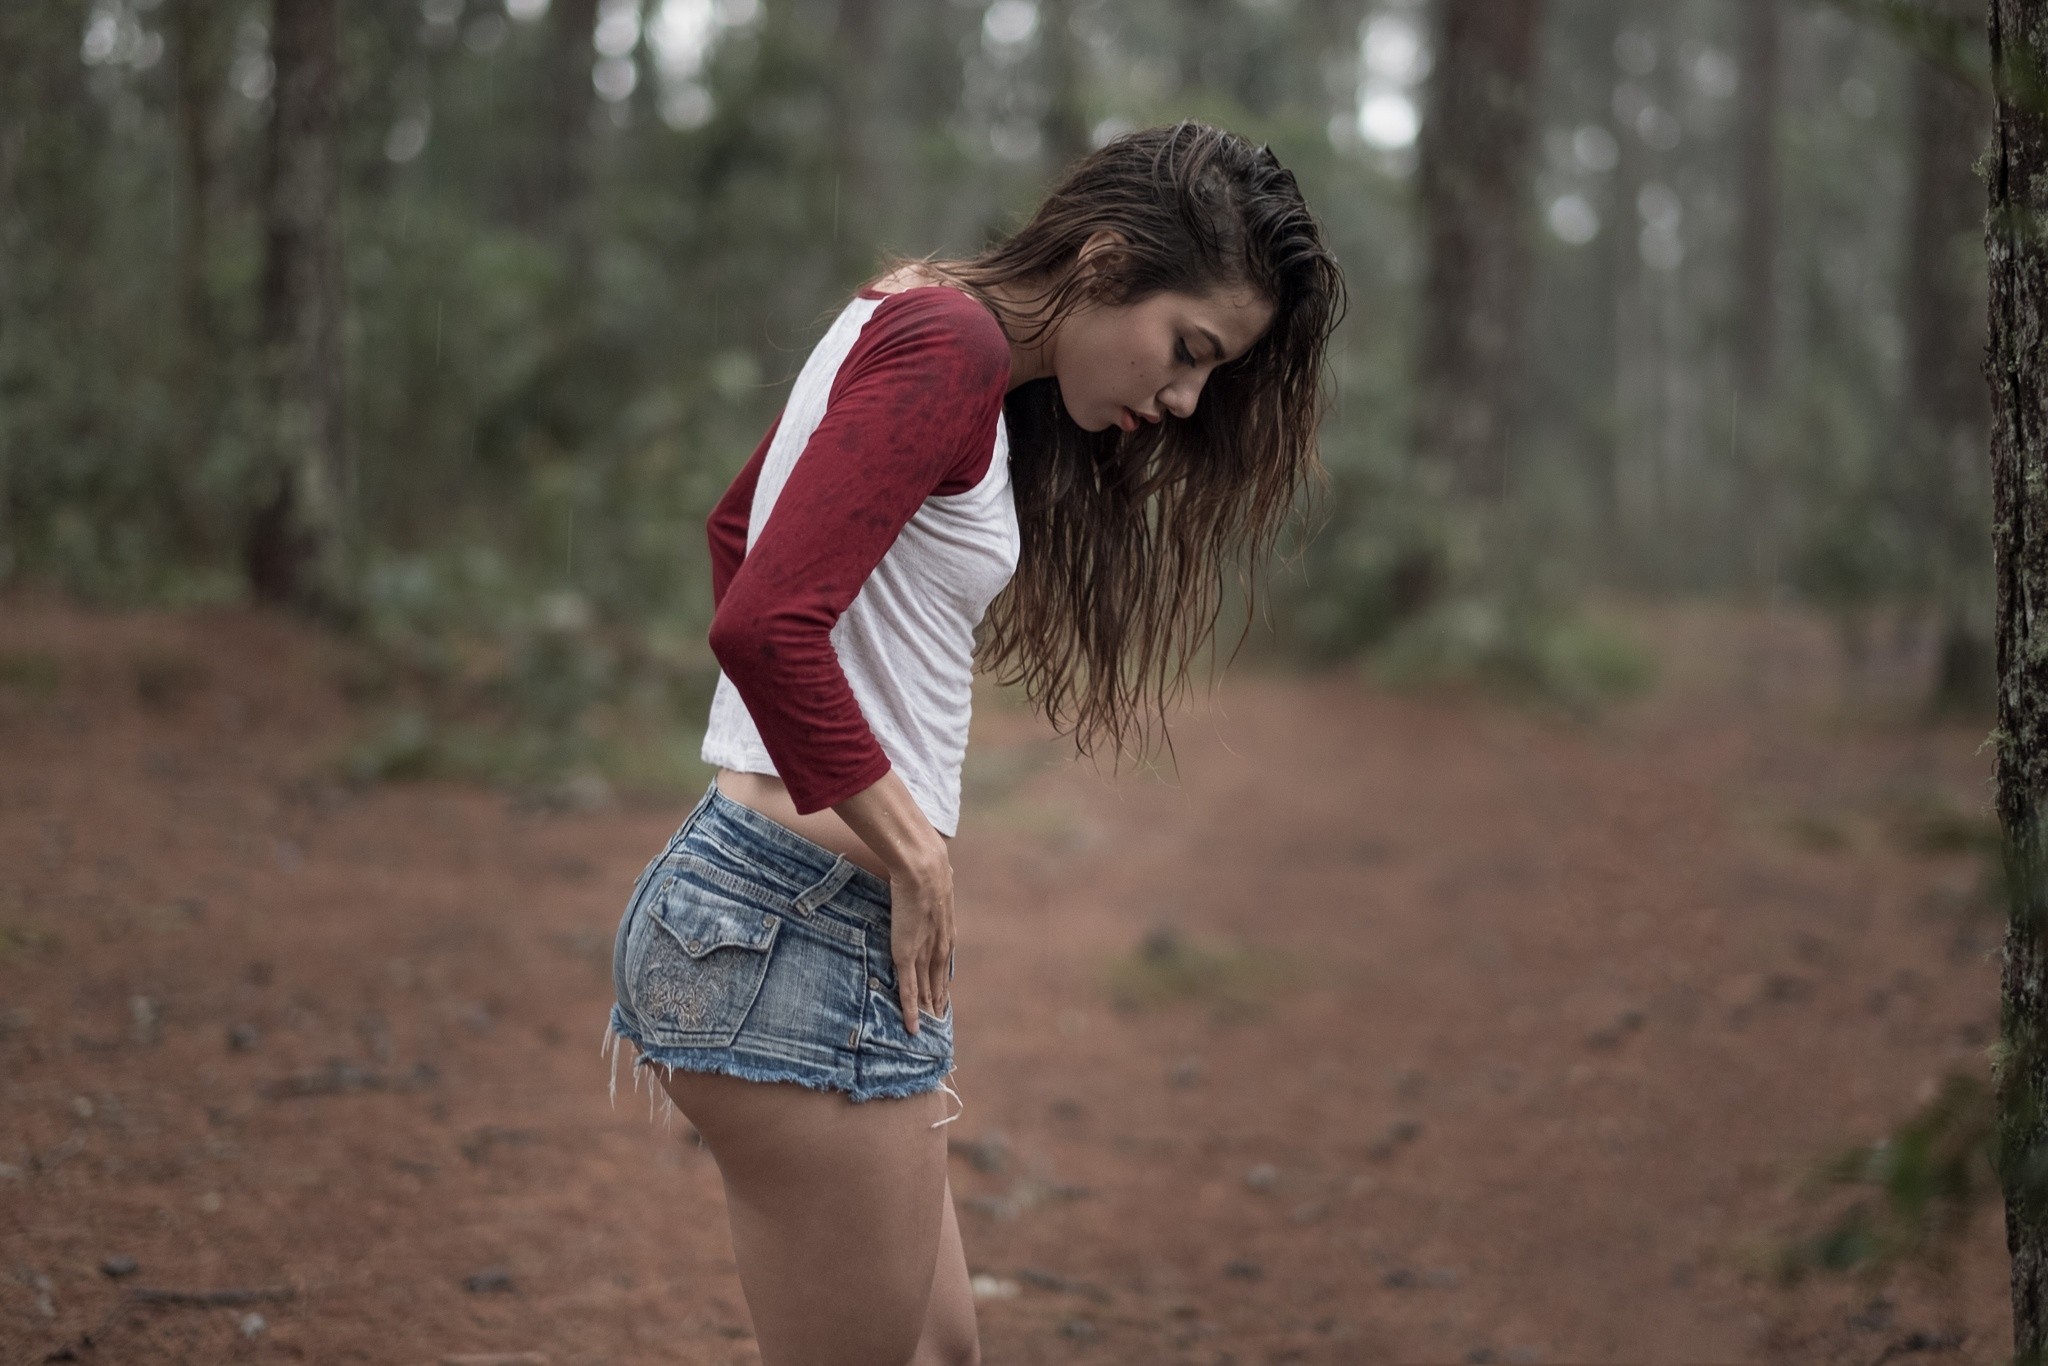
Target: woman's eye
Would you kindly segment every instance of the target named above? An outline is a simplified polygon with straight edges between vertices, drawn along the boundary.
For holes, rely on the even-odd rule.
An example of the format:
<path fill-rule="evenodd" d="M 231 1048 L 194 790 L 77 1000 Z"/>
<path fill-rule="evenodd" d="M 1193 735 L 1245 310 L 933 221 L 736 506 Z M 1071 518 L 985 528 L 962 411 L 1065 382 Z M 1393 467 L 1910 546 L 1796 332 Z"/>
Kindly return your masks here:
<path fill-rule="evenodd" d="M 1192 366 L 1196 364 L 1195 359 L 1189 350 L 1184 340 L 1176 339 L 1176 355 L 1182 363 Z"/>

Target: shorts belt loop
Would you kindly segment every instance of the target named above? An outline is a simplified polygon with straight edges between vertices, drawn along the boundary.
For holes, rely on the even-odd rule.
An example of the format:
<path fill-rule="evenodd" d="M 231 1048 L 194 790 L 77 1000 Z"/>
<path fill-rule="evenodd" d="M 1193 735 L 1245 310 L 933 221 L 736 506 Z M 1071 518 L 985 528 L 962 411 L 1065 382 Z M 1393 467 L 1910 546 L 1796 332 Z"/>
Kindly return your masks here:
<path fill-rule="evenodd" d="M 852 876 L 856 866 L 842 855 L 836 856 L 832 868 L 817 882 L 796 897 L 791 906 L 800 914 L 808 915 L 836 894 Z"/>

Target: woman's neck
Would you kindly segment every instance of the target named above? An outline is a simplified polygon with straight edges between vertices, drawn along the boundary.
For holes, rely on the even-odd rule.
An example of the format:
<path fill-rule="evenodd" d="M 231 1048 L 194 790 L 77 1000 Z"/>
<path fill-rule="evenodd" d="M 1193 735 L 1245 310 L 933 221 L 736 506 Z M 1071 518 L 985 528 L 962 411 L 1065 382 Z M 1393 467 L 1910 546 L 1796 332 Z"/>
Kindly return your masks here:
<path fill-rule="evenodd" d="M 1046 329 L 1029 342 L 1010 340 L 1012 367 L 1007 389 L 1014 389 L 1024 384 L 1054 374 L 1058 327 Z M 1003 282 L 986 287 L 985 293 L 995 300 L 1004 316 L 1019 320 L 1018 331 L 1028 332 L 1035 322 L 1037 309 L 1043 307 L 1045 291 L 1035 284 L 1027 282 Z M 1011 333 L 1011 326 L 1005 325 L 1006 334 Z"/>

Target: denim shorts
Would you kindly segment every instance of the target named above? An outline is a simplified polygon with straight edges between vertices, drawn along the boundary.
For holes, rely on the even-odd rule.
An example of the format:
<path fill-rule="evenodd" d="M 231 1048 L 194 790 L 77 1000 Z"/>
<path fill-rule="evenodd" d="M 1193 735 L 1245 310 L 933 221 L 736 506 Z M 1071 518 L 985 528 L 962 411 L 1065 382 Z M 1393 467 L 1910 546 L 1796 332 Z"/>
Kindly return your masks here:
<path fill-rule="evenodd" d="M 616 999 L 605 1034 L 616 1084 L 616 1039 L 636 1045 L 635 1086 L 642 1066 L 720 1073 L 757 1082 L 783 1082 L 842 1092 L 855 1101 L 911 1096 L 942 1088 L 953 1067 L 953 1010 L 936 1017 L 921 1010 L 917 1035 L 905 1030 L 890 947 L 891 902 L 889 882 L 719 792 L 715 780 L 665 848 L 643 871 L 626 906 L 615 937 L 613 972 Z"/>

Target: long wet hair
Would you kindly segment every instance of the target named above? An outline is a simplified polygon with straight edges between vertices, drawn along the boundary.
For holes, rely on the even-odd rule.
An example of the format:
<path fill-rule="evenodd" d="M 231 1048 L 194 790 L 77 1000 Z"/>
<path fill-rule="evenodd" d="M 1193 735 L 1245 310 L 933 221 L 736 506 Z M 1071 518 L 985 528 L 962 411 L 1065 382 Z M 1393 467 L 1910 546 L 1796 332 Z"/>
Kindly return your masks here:
<path fill-rule="evenodd" d="M 1304 487 L 1326 482 L 1317 449 L 1326 345 L 1346 306 L 1343 278 L 1295 181 L 1268 148 L 1193 120 L 1119 135 L 1070 167 L 1026 225 L 969 260 L 899 259 L 974 295 L 997 314 L 1013 342 L 1031 345 L 1079 307 L 1132 304 L 1163 291 L 1197 294 L 1248 287 L 1275 308 L 1272 325 L 1244 355 L 1210 372 L 1191 417 L 1090 433 L 1070 419 L 1051 376 L 1018 386 L 1005 399 L 1010 467 L 1021 537 L 1018 572 L 991 605 L 977 646 L 976 663 L 1025 694 L 1053 726 L 1089 755 L 1103 742 L 1142 759 L 1187 685 L 1190 665 L 1215 634 L 1226 576 L 1234 571 L 1252 603 L 1255 577 Z M 989 287 L 1021 283 L 1042 288 L 1027 318 L 988 294 Z M 1107 228 L 1124 238 L 1078 268 L 1080 248 L 1090 235 Z"/>

